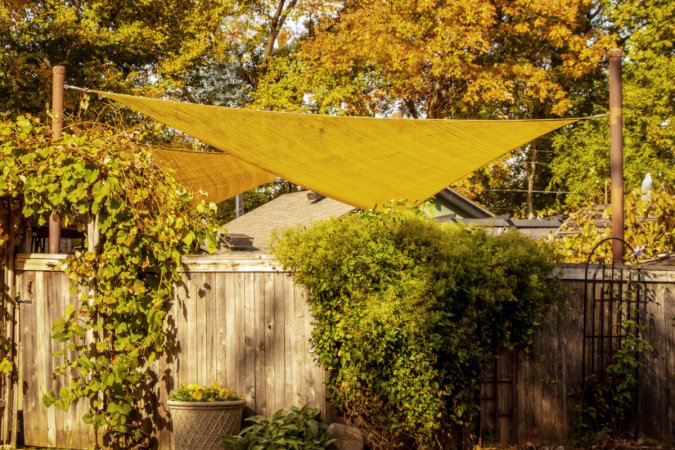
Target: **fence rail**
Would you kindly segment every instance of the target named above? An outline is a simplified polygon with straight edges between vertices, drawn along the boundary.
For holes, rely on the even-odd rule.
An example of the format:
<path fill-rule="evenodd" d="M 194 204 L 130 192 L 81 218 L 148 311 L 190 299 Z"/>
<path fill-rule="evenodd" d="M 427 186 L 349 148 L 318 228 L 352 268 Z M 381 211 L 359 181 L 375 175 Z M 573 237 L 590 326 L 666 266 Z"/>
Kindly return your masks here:
<path fill-rule="evenodd" d="M 170 323 L 176 333 L 177 346 L 169 358 L 154 365 L 160 387 L 156 421 L 162 425 L 157 437 L 160 448 L 170 448 L 170 437 L 165 403 L 168 391 L 184 382 L 211 383 L 215 381 L 237 390 L 247 401 L 247 414 L 270 414 L 282 407 L 307 404 L 318 407 L 327 420 L 337 420 L 337 414 L 328 403 L 324 387 L 324 375 L 311 356 L 308 340 L 312 325 L 304 289 L 294 284 L 290 274 L 277 267 L 272 259 L 228 259 L 212 257 L 185 257 L 183 282 L 178 286 Z M 564 267 L 562 273 L 569 307 L 552 310 L 536 334 L 531 355 L 505 354 L 497 358 L 482 388 L 482 430 L 486 440 L 515 443 L 563 444 L 573 433 L 574 407 L 578 403 L 581 380 L 583 321 L 581 309 L 584 285 L 582 268 Z M 79 419 L 84 413 L 84 404 L 65 412 L 43 406 L 41 396 L 48 389 L 57 389 L 67 379 L 50 379 L 55 343 L 50 339 L 51 325 L 75 299 L 69 292 L 66 278 L 62 271 L 63 257 L 56 255 L 19 255 L 16 267 L 17 291 L 22 299 L 32 303 L 20 303 L 16 338 L 19 351 L 19 375 L 16 404 L 18 410 L 23 411 L 25 444 L 33 446 L 87 448 L 93 444 L 93 432 Z M 646 360 L 640 392 L 640 430 L 649 437 L 669 442 L 675 441 L 675 331 L 673 320 L 675 308 L 672 292 L 675 287 L 675 269 L 646 272 L 648 289 L 653 300 L 647 306 L 647 339 L 655 346 L 656 356 Z"/>

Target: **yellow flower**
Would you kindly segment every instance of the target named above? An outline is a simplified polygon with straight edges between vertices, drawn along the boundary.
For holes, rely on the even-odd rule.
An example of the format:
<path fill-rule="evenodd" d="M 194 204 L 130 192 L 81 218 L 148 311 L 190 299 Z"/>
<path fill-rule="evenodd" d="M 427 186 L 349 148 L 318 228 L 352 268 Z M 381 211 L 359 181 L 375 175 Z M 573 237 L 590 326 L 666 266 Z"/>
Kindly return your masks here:
<path fill-rule="evenodd" d="M 175 391 L 170 395 L 170 399 L 181 401 L 206 401 L 210 402 L 219 401 L 234 400 L 240 398 L 236 395 L 234 390 L 229 390 L 225 388 L 221 388 L 217 381 L 210 386 L 201 386 L 197 384 L 193 384 L 181 385 L 179 389 Z"/>

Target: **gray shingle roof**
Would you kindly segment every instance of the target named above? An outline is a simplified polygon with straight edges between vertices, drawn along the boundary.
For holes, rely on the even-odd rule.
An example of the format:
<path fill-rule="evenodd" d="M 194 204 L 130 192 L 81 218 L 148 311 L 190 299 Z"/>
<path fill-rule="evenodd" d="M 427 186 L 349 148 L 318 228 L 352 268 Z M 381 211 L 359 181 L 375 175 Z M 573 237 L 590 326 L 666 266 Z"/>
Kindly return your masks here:
<path fill-rule="evenodd" d="M 275 232 L 299 226 L 307 226 L 315 222 L 341 216 L 354 210 L 353 206 L 325 197 L 315 200 L 309 200 L 307 190 L 293 193 L 284 194 L 269 202 L 227 223 L 225 227 L 228 234 L 234 233 L 247 235 L 253 238 L 253 246 L 262 251 L 269 251 L 272 238 Z"/>

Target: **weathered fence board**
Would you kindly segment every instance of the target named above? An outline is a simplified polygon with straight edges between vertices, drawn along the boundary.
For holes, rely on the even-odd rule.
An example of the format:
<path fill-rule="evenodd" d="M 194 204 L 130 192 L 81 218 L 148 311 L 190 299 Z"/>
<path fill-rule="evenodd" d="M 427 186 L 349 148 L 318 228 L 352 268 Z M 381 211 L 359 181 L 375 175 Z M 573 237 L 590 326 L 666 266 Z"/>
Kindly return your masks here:
<path fill-rule="evenodd" d="M 328 420 L 334 417 L 333 409 L 326 403 L 322 385 L 313 381 L 316 373 L 321 371 L 311 358 L 307 357 L 309 350 L 306 340 L 309 314 L 303 291 L 293 283 L 288 273 L 271 271 L 265 262 L 260 264 L 262 270 L 254 272 L 222 271 L 218 270 L 250 270 L 253 262 L 238 266 L 226 265 L 217 268 L 210 264 L 207 270 L 215 272 L 188 272 L 179 288 L 172 316 L 176 333 L 176 349 L 165 368 L 170 375 L 163 380 L 167 391 L 184 383 L 210 384 L 217 380 L 221 385 L 234 389 L 247 400 L 247 414 L 270 415 L 278 409 L 308 404 L 319 408 Z M 162 446 L 168 442 L 169 436 L 165 429 L 160 435 Z M 311 382 L 307 382 L 305 373 L 312 373 Z M 166 392 L 162 392 L 161 398 L 166 398 Z"/>
<path fill-rule="evenodd" d="M 247 414 L 271 414 L 279 408 L 307 404 L 320 408 L 324 417 L 330 421 L 338 418 L 325 397 L 324 374 L 312 357 L 308 340 L 312 327 L 305 290 L 295 285 L 291 277 L 268 259 L 226 260 L 211 257 L 192 257 L 184 259 L 188 271 L 178 288 L 167 332 L 175 334 L 175 349 L 166 359 L 154 365 L 160 387 L 157 411 L 160 427 L 157 437 L 161 448 L 170 448 L 169 414 L 164 406 L 168 391 L 183 383 L 214 383 L 233 388 L 247 399 Z M 579 269 L 566 269 L 564 275 L 569 307 L 551 311 L 536 335 L 531 355 L 500 355 L 491 373 L 493 386 L 483 385 L 482 396 L 492 398 L 484 403 L 483 431 L 497 441 L 542 444 L 563 443 L 571 436 L 575 405 L 578 404 L 581 376 L 583 318 L 581 309 L 584 285 Z M 81 404 L 67 412 L 45 407 L 40 400 L 46 389 L 56 390 L 69 381 L 64 377 L 52 381 L 50 374 L 56 363 L 51 354 L 58 348 L 50 338 L 52 324 L 76 298 L 68 292 L 67 279 L 61 271 L 64 258 L 53 255 L 46 256 L 20 256 L 17 266 L 17 287 L 21 297 L 33 303 L 21 303 L 18 317 L 21 397 L 16 401 L 24 415 L 24 431 L 27 445 L 80 448 L 91 447 L 94 437 L 90 428 L 80 421 L 87 408 Z M 647 337 L 655 348 L 655 357 L 646 359 L 641 388 L 641 430 L 645 435 L 670 442 L 675 441 L 675 388 L 675 331 L 673 327 L 675 272 L 657 272 L 648 285 L 654 299 L 647 307 Z"/>
<path fill-rule="evenodd" d="M 308 404 L 319 408 L 326 419 L 331 420 L 336 415 L 324 397 L 322 373 L 310 356 L 307 339 L 311 325 L 304 291 L 294 284 L 289 274 L 272 268 L 268 261 L 228 262 L 223 264 L 198 262 L 197 270 L 186 273 L 182 284 L 178 287 L 169 328 L 175 332 L 175 349 L 162 363 L 155 366 L 160 382 L 159 400 L 164 403 L 168 391 L 184 383 L 210 384 L 216 382 L 233 389 L 246 398 L 248 414 L 271 414 L 278 409 Z M 89 426 L 82 423 L 81 418 L 87 407 L 81 404 L 66 412 L 44 406 L 40 398 L 49 390 L 58 391 L 67 380 L 62 377 L 55 380 L 49 379 L 56 362 L 51 356 L 57 347 L 51 337 L 51 328 L 55 320 L 62 316 L 67 304 L 76 304 L 76 298 L 68 293 L 67 279 L 61 270 L 63 259 L 54 255 L 44 258 L 27 258 L 20 261 L 17 276 L 21 298 L 32 302 L 21 305 L 19 342 L 22 358 L 21 373 L 24 389 L 21 406 L 24 418 L 25 445 L 52 447 L 87 448 L 94 444 L 94 436 Z M 162 448 L 169 448 L 170 435 L 166 427 L 159 431 L 158 439 Z M 159 406 L 158 413 L 165 420 L 169 417 L 165 407 Z"/>
<path fill-rule="evenodd" d="M 315 374 L 317 368 L 312 359 L 307 357 L 306 334 L 308 311 L 301 289 L 293 284 L 289 274 L 282 272 L 190 273 L 179 288 L 173 316 L 177 332 L 177 346 L 175 354 L 175 375 L 172 381 L 173 386 L 191 382 L 204 384 L 218 381 L 244 395 L 251 410 L 261 414 L 270 414 L 283 407 L 308 403 L 321 408 L 325 414 L 332 414 L 315 392 L 308 394 L 304 373 L 309 372 Z"/>
<path fill-rule="evenodd" d="M 563 275 L 568 305 L 550 312 L 535 335 L 532 353 L 526 358 L 522 355 L 514 355 L 517 375 L 512 387 L 513 392 L 505 395 L 512 395 L 515 400 L 513 417 L 517 418 L 516 428 L 507 433 L 503 428 L 508 425 L 497 426 L 490 430 L 503 443 L 559 444 L 568 440 L 574 431 L 575 407 L 580 406 L 580 392 L 582 384 L 583 337 L 583 300 L 584 286 L 582 269 L 568 268 Z M 654 355 L 643 357 L 644 369 L 640 375 L 639 405 L 638 410 L 640 434 L 667 442 L 675 442 L 675 300 L 673 293 L 675 286 L 675 271 L 671 270 L 646 271 L 646 288 L 650 298 L 646 305 L 646 324 L 645 339 L 654 346 Z M 510 363 L 500 359 L 502 365 L 507 367 Z"/>
<path fill-rule="evenodd" d="M 640 399 L 641 403 L 640 428 L 647 436 L 669 436 L 675 441 L 675 302 L 673 292 L 675 288 L 675 282 L 654 291 L 647 308 L 646 321 L 646 338 L 654 347 L 654 356 L 645 358 L 644 365 L 643 378 L 649 382 L 640 385 Z"/>
<path fill-rule="evenodd" d="M 22 395 L 19 402 L 19 407 L 23 412 L 23 426 L 25 445 L 41 447 L 86 448 L 93 437 L 91 429 L 83 424 L 81 419 L 85 409 L 80 405 L 65 412 L 56 408 L 46 408 L 42 402 L 42 396 L 50 390 L 57 392 L 70 381 L 65 377 L 51 378 L 52 371 L 62 358 L 53 356 L 54 352 L 65 347 L 51 339 L 52 325 L 59 318 L 63 316 L 66 304 L 76 304 L 77 299 L 69 293 L 69 286 L 67 278 L 62 272 L 50 270 L 17 272 L 17 291 L 23 303 L 19 305 L 17 343 L 19 354 L 19 377 Z"/>

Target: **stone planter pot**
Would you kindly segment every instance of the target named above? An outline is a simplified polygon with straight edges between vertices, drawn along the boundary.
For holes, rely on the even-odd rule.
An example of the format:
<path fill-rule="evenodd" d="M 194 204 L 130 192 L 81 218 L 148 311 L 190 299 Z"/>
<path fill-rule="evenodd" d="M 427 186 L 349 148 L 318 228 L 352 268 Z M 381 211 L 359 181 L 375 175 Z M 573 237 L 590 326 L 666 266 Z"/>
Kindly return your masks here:
<path fill-rule="evenodd" d="M 173 428 L 172 436 L 175 450 L 222 450 L 223 448 L 220 437 L 225 434 L 238 434 L 241 428 L 242 416 L 245 400 L 210 402 L 189 402 L 169 400 L 168 405 L 171 417 Z"/>

